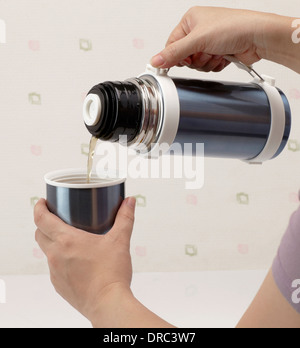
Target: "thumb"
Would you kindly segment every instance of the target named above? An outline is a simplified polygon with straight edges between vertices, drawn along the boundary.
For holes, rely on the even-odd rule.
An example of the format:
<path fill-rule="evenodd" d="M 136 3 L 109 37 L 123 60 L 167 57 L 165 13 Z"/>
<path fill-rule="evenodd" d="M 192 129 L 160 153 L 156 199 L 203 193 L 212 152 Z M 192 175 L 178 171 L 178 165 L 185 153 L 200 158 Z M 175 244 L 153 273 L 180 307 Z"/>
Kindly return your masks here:
<path fill-rule="evenodd" d="M 165 69 L 170 68 L 178 64 L 190 56 L 198 52 L 197 48 L 195 47 L 195 43 L 193 37 L 193 35 L 189 34 L 183 38 L 170 44 L 162 51 L 151 59 L 152 66 L 159 68 Z"/>
<path fill-rule="evenodd" d="M 130 239 L 132 232 L 134 224 L 135 216 L 134 218 L 135 213 L 136 199 L 133 197 L 129 197 L 124 200 L 118 212 L 111 232 L 118 238 L 121 238 Z"/>

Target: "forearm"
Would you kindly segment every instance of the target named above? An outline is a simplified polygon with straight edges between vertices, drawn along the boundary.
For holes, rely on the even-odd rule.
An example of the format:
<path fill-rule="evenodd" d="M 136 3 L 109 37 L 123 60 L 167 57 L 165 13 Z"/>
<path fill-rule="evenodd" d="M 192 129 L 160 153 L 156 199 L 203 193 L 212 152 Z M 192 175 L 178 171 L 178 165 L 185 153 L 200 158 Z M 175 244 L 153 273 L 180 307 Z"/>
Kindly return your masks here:
<path fill-rule="evenodd" d="M 108 294 L 104 295 L 99 302 L 99 307 L 95 311 L 90 319 L 94 328 L 175 328 L 173 326 L 162 319 L 145 307 L 137 300 L 129 289 L 117 286 L 112 289 L 110 289 Z"/>
<path fill-rule="evenodd" d="M 238 327 L 259 327 L 286 328 L 284 327 L 296 328 L 300 328 L 300 300 L 299 296 L 300 292 L 299 284 L 300 274 L 300 207 L 291 217 L 290 222 L 281 242 L 271 270 L 265 280 L 256 297 L 240 322 Z"/>
<path fill-rule="evenodd" d="M 300 315 L 290 305 L 281 293 L 276 284 L 271 270 L 267 276 L 258 293 L 248 309 L 238 324 L 236 328 L 300 328 Z"/>
<path fill-rule="evenodd" d="M 257 48 L 257 53 L 259 57 L 281 64 L 299 73 L 300 73 L 300 43 L 294 42 L 293 37 L 296 28 L 292 26 L 296 18 L 286 17 L 273 14 L 268 14 L 262 13 L 260 23 L 262 24 L 256 28 L 255 41 Z"/>

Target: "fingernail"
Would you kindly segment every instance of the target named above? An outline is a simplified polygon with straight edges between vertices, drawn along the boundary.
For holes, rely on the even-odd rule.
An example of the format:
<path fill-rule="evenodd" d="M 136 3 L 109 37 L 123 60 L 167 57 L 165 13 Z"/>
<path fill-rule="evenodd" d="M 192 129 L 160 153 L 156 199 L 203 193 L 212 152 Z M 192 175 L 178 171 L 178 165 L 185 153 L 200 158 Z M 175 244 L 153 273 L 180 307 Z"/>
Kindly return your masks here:
<path fill-rule="evenodd" d="M 218 55 L 214 56 L 213 60 L 214 59 L 217 60 L 223 58 L 223 56 Z"/>
<path fill-rule="evenodd" d="M 130 197 L 126 199 L 126 203 L 129 207 L 134 208 L 136 204 L 136 200 L 135 197 Z"/>
<path fill-rule="evenodd" d="M 160 54 L 155 56 L 151 59 L 151 65 L 154 67 L 160 67 L 164 65 L 165 63 L 165 61 L 163 57 Z"/>

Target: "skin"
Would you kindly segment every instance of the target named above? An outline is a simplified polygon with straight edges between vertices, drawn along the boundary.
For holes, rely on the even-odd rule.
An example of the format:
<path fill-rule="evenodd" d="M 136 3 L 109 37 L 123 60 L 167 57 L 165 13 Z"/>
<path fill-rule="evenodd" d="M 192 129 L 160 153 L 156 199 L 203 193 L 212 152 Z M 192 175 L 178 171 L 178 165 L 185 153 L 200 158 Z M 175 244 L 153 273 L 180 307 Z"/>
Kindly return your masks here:
<path fill-rule="evenodd" d="M 127 198 L 122 204 L 118 212 L 114 226 L 108 234 L 102 236 L 94 235 L 67 225 L 48 210 L 45 199 L 41 199 L 35 206 L 34 217 L 37 228 L 35 236 L 36 240 L 48 259 L 51 280 L 57 292 L 76 309 L 89 319 L 94 327 L 116 328 L 121 327 L 139 327 L 166 328 L 172 326 L 147 309 L 135 298 L 130 289 L 132 274 L 132 268 L 130 252 L 130 240 L 134 222 L 135 198 Z"/>
<path fill-rule="evenodd" d="M 171 34 L 164 50 L 152 58 L 151 63 L 154 67 L 170 68 L 176 65 L 181 66 L 187 66 L 193 69 L 207 72 L 212 71 L 218 72 L 224 69 L 229 63 L 222 56 L 227 55 L 233 55 L 245 64 L 250 65 L 263 59 L 270 60 L 286 66 L 300 73 L 299 61 L 300 53 L 299 47 L 291 39 L 294 29 L 291 24 L 296 18 L 285 17 L 273 14 L 244 10 L 237 10 L 224 8 L 204 7 L 192 7 L 184 16 L 181 21 Z"/>
<path fill-rule="evenodd" d="M 104 236 L 96 236 L 67 225 L 47 210 L 46 200 L 40 200 L 35 207 L 34 215 L 36 226 L 36 240 L 48 259 L 51 280 L 57 292 L 74 307 L 91 321 L 94 327 L 133 327 L 166 328 L 172 326 L 143 306 L 134 296 L 130 288 L 132 273 L 132 268 L 130 252 L 130 240 L 134 223 L 135 198 L 127 198 L 123 203 L 118 213 L 115 224 L 110 232 Z M 294 44 L 291 38 L 295 28 L 291 27 L 294 18 L 285 17 L 272 14 L 249 11 L 207 7 L 193 7 L 184 16 L 181 21 L 171 34 L 164 50 L 152 58 L 151 65 L 162 68 L 169 68 L 173 66 L 187 66 L 193 69 L 203 71 L 221 71 L 229 64 L 222 56 L 233 55 L 245 64 L 250 65 L 262 59 L 274 61 L 300 73 L 300 44 Z M 237 327 L 300 327 L 300 316 L 288 303 L 279 291 L 270 272 L 253 302 L 239 323 Z"/>
<path fill-rule="evenodd" d="M 236 328 L 300 328 L 300 315 L 288 302 L 283 296 L 279 290 L 274 280 L 271 269 L 270 270 L 255 298 L 246 312 L 238 324 Z"/>

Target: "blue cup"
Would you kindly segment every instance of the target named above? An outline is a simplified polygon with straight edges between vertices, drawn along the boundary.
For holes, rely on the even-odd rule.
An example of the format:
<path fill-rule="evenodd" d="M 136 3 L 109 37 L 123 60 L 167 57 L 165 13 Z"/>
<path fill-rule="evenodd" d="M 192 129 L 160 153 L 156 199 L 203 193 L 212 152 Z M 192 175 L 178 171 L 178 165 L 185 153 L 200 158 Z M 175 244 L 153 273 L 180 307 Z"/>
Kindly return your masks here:
<path fill-rule="evenodd" d="M 48 209 L 66 223 L 72 226 L 94 234 L 106 234 L 112 227 L 114 223 L 116 215 L 125 196 L 125 178 L 108 178 L 102 179 L 93 174 L 90 183 L 87 183 L 87 169 L 69 169 L 51 172 L 44 176 L 47 187 L 47 203 Z"/>

